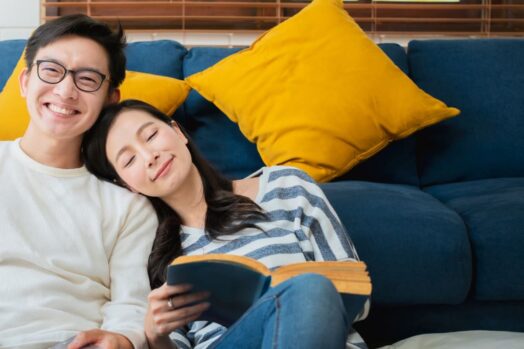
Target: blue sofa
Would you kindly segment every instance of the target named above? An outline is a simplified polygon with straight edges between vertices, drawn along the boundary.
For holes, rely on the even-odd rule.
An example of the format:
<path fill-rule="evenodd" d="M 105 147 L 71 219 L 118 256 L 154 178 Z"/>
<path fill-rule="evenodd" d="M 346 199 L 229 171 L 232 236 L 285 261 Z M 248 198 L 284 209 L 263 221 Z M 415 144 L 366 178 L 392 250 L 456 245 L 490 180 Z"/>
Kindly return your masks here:
<path fill-rule="evenodd" d="M 411 41 L 406 49 L 396 44 L 380 44 L 387 55 L 425 91 L 462 111 L 459 116 L 418 132 L 410 137 L 396 142 L 336 180 L 322 186 L 352 237 L 362 259 L 367 262 L 373 282 L 372 308 L 368 319 L 357 324 L 357 328 L 372 347 L 387 344 L 416 334 L 476 329 L 524 331 L 524 39 L 468 39 Z M 192 91 L 174 117 L 186 127 L 204 155 L 218 168 L 233 179 L 245 176 L 263 165 L 255 146 L 247 141 L 233 122 L 196 92 Z M 174 41 L 133 42 L 127 47 L 128 69 L 164 75 L 181 79 L 206 68 L 239 49 L 205 47 L 188 49 Z M 23 49 L 24 40 L 0 41 L 0 88 L 4 85 Z"/>

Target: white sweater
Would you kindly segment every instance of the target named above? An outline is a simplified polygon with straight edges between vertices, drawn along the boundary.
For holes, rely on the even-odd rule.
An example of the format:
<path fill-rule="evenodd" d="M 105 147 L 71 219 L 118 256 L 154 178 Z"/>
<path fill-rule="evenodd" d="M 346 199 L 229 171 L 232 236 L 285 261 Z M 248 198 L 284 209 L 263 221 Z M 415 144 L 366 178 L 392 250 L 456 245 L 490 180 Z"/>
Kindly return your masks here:
<path fill-rule="evenodd" d="M 147 304 L 147 295 L 150 290 L 146 267 L 157 223 L 156 216 L 146 199 L 109 183 L 98 180 L 83 167 L 75 169 L 59 169 L 45 166 L 31 159 L 20 148 L 19 142 L 0 142 L 0 348 L 45 348 L 85 330 L 99 328 L 125 335 L 139 349 L 146 345 L 143 330 L 143 322 Z"/>

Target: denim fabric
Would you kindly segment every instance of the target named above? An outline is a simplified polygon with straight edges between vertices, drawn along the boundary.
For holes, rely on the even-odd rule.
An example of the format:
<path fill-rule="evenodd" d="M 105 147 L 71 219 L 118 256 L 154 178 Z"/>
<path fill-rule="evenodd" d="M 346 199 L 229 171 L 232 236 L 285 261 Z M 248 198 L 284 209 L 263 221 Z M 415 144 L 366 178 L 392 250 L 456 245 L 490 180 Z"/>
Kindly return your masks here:
<path fill-rule="evenodd" d="M 436 197 L 460 215 L 463 219 L 467 227 L 473 251 L 475 269 L 474 282 L 472 293 L 473 298 L 481 300 L 524 300 L 524 178 L 499 178 L 440 185 L 426 188 L 425 190 Z"/>
<path fill-rule="evenodd" d="M 271 289 L 249 309 L 247 313 L 213 344 L 212 348 L 222 349 L 231 348 L 253 349 L 286 348 L 316 349 L 321 348 L 344 348 L 350 325 L 348 322 L 341 298 L 331 282 L 322 276 L 313 274 L 305 274 L 289 280 Z"/>
<path fill-rule="evenodd" d="M 373 285 L 372 301 L 376 304 L 402 305 L 421 304 L 455 304 L 464 301 L 470 288 L 472 276 L 472 260 L 470 243 L 465 225 L 458 214 L 430 195 L 413 186 L 352 181 L 325 183 L 321 187 L 345 226 L 353 241 L 360 258 L 367 263 Z"/>
<path fill-rule="evenodd" d="M 417 133 L 417 155 L 420 178 L 422 186 L 471 180 L 504 177 L 524 177 L 524 63 L 524 39 L 510 39 L 442 40 L 410 41 L 408 48 L 408 59 L 410 66 L 410 77 L 426 92 L 461 110 L 461 114 L 456 117 L 435 125 Z"/>
<path fill-rule="evenodd" d="M 0 92 L 12 73 L 22 53 L 26 43 L 26 40 L 6 40 L 4 41 L 0 41 L 0 51 L 1 55 L 0 64 Z"/>

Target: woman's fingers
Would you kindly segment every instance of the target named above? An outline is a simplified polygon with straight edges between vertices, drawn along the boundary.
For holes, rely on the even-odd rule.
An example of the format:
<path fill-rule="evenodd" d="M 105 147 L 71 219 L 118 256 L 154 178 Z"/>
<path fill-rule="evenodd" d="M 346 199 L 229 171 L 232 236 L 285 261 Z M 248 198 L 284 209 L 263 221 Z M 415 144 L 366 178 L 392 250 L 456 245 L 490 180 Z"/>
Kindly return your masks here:
<path fill-rule="evenodd" d="M 171 310 L 183 307 L 189 305 L 193 303 L 197 303 L 201 302 L 205 300 L 209 297 L 209 292 L 199 292 L 197 293 L 190 293 L 179 295 L 175 295 L 170 297 L 166 303 L 166 304 Z"/>
<path fill-rule="evenodd" d="M 189 292 L 191 290 L 192 286 L 188 284 L 184 284 L 171 286 L 165 284 L 160 287 L 151 291 L 148 297 L 150 301 L 157 300 L 167 299 L 172 296 L 177 294 L 181 294 Z"/>
<path fill-rule="evenodd" d="M 197 320 L 203 312 L 209 307 L 209 303 L 204 302 L 209 296 L 209 292 L 188 292 L 192 289 L 191 285 L 183 285 L 169 286 L 165 284 L 164 285 L 152 291 L 149 295 L 149 307 L 145 322 L 146 334 L 150 340 L 152 339 L 167 335 L 178 328 L 182 327 L 193 321 Z"/>
<path fill-rule="evenodd" d="M 158 334 L 162 335 L 166 335 L 170 333 L 178 328 L 182 327 L 198 319 L 205 310 L 209 308 L 210 304 L 206 302 L 190 306 L 180 308 L 167 312 L 158 315 L 153 318 Z"/>

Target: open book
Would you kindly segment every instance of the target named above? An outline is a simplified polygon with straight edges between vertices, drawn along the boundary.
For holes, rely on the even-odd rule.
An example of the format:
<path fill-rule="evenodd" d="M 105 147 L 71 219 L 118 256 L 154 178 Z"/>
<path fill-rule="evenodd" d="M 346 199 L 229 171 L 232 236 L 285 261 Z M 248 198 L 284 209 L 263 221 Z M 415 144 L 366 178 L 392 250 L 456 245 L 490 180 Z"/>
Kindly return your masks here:
<path fill-rule="evenodd" d="M 187 283 L 193 285 L 191 292 L 210 291 L 210 296 L 208 300 L 211 304 L 199 320 L 205 320 L 219 323 L 228 327 L 241 317 L 269 288 L 297 275 L 307 273 L 315 273 L 323 275 L 331 280 L 342 297 L 348 318 L 351 322 L 358 314 L 371 293 L 371 282 L 364 262 L 358 261 L 322 261 L 297 263 L 283 266 L 271 271 L 263 264 L 249 257 L 223 254 L 207 254 L 209 255 L 183 256 L 176 258 L 168 268 L 167 273 L 167 281 L 169 285 L 183 284 Z"/>

